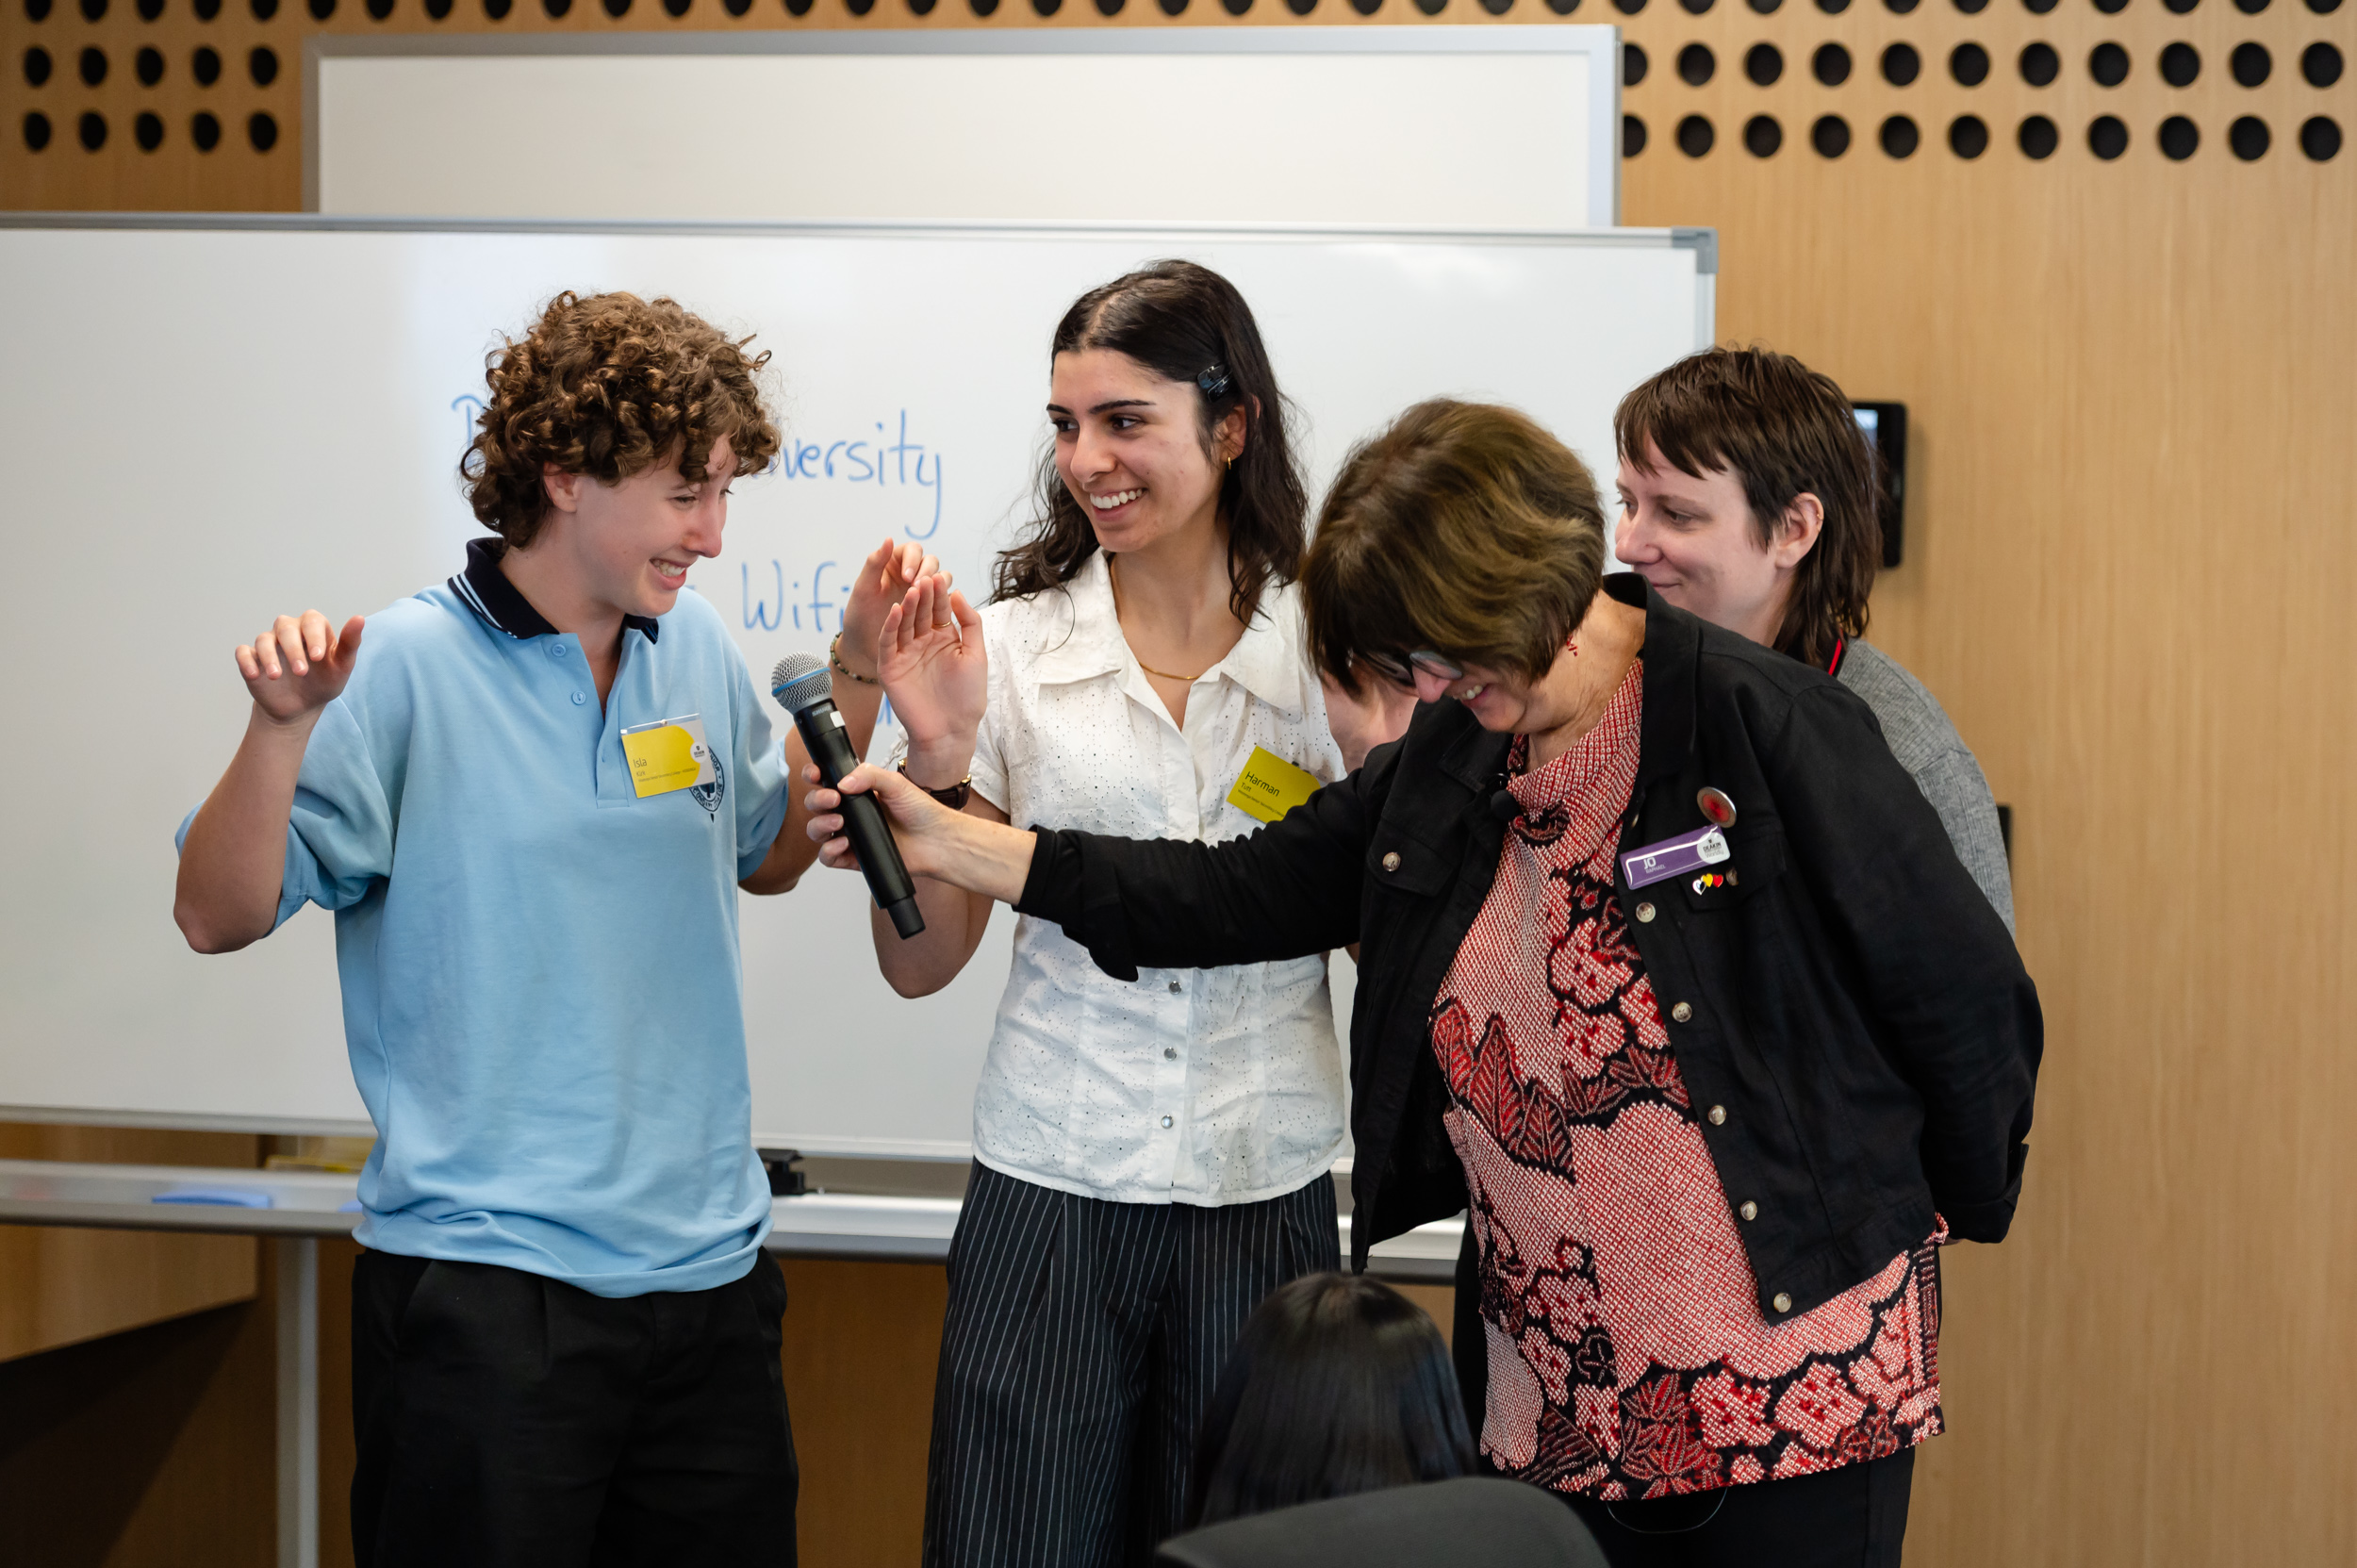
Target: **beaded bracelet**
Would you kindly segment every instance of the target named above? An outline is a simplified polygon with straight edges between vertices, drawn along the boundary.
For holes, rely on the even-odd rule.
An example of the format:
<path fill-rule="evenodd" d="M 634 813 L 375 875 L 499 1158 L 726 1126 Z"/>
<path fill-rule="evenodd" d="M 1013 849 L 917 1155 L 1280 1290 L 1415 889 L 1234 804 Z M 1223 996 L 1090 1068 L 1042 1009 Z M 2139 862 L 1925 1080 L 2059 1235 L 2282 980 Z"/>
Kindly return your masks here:
<path fill-rule="evenodd" d="M 845 665 L 839 656 L 839 646 L 843 634 L 839 631 L 830 644 L 830 664 L 832 669 L 848 677 L 856 683 L 873 685 L 881 684 L 879 678 L 861 675 Z"/>

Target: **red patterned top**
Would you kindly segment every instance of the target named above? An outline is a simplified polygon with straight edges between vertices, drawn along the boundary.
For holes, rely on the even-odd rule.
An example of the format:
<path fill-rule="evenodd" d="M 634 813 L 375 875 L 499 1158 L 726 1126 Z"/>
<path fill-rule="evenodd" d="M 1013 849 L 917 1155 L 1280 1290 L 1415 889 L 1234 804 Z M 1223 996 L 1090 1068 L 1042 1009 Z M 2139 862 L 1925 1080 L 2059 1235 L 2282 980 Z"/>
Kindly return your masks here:
<path fill-rule="evenodd" d="M 1616 1499 L 1703 1490 L 1818 1471 L 1896 1452 L 1941 1430 L 1937 1362 L 1936 1236 L 1854 1289 L 1800 1316 L 1772 1325 L 1761 1316 L 1751 1271 L 1644 969 L 1613 894 L 1620 817 L 1631 795 L 1639 759 L 1642 664 L 1626 676 L 1599 724 L 1558 759 L 1508 784 L 1524 809 L 1508 834 L 1496 881 L 1438 997 L 1430 1032 L 1451 1093 L 1445 1122 L 1468 1175 L 1490 1370 L 1482 1450 L 1505 1474 L 1558 1490 Z"/>

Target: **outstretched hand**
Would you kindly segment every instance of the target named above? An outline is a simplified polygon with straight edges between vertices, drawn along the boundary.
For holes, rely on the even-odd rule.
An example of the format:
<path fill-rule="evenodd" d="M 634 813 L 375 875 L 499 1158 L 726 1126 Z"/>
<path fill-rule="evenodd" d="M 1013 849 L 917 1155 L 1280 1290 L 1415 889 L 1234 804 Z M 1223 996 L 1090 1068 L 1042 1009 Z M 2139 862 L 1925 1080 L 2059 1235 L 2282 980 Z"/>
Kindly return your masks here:
<path fill-rule="evenodd" d="M 953 591 L 946 575 L 929 575 L 914 585 L 885 618 L 878 648 L 880 676 L 909 740 L 913 767 L 921 758 L 964 767 L 954 753 L 968 757 L 986 704 L 987 657 L 980 616 L 962 595 Z"/>
<path fill-rule="evenodd" d="M 235 655 L 243 679 L 259 711 L 274 723 L 284 725 L 313 718 L 343 691 L 356 662 L 363 633 L 364 618 L 353 616 L 339 632 L 333 631 L 324 616 L 313 609 L 297 618 L 281 616 L 251 643 L 239 646 Z"/>
<path fill-rule="evenodd" d="M 844 796 L 870 792 L 883 809 L 907 868 L 914 874 L 930 874 L 933 868 L 925 850 L 929 840 L 953 826 L 960 815 L 938 802 L 898 772 L 863 765 L 843 779 L 841 788 L 826 785 L 816 766 L 807 764 L 802 770 L 805 783 L 813 786 L 805 798 L 808 836 L 819 845 L 819 860 L 832 869 L 858 869 L 860 863 L 845 834 L 841 808 Z"/>
<path fill-rule="evenodd" d="M 848 668 L 873 677 L 879 639 L 887 615 L 915 585 L 929 574 L 948 578 L 937 559 L 917 545 L 885 539 L 864 562 L 843 611 L 840 655 Z"/>

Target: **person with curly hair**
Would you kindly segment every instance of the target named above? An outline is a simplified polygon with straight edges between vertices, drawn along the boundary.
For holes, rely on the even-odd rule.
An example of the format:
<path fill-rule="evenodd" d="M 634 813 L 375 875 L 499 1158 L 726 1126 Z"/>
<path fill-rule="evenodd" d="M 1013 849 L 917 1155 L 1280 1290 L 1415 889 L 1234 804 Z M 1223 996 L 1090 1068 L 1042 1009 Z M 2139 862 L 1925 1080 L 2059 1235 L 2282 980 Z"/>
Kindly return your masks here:
<path fill-rule="evenodd" d="M 335 912 L 347 1039 L 357 1087 L 380 1135 L 361 1175 L 353 1308 L 354 1559 L 364 1565 L 793 1560 L 797 1468 L 779 1365 L 783 1279 L 763 1251 L 770 1193 L 750 1139 L 736 894 L 788 891 L 814 856 L 784 787 L 799 741 L 780 745 L 719 613 L 682 587 L 690 566 L 719 553 L 732 480 L 762 471 L 780 442 L 757 382 L 767 359 L 668 300 L 564 294 L 488 360 L 489 397 L 462 470 L 475 515 L 496 536 L 471 542 L 464 570 L 371 617 L 281 616 L 235 654 L 253 702 L 243 741 L 212 795 L 183 824 L 175 919 L 198 952 L 241 949 L 311 902 Z M 869 659 L 885 608 L 935 560 L 889 541 L 868 557 L 846 609 L 836 701 L 862 748 L 878 712 Z"/>

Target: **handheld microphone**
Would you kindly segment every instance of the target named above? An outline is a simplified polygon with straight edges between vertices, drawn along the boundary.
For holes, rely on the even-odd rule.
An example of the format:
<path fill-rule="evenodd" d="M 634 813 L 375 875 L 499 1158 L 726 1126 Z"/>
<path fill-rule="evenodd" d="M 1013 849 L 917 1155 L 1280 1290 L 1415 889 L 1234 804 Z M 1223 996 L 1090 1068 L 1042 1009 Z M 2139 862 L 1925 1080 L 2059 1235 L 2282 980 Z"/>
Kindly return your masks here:
<path fill-rule="evenodd" d="M 772 671 L 772 695 L 792 717 L 809 753 L 828 785 L 835 785 L 860 764 L 849 744 L 844 720 L 832 700 L 831 679 L 826 665 L 814 655 L 796 652 L 780 661 Z M 926 929 L 915 890 L 882 809 L 871 794 L 845 796 L 841 807 L 846 835 L 856 852 L 876 904 L 887 914 L 903 941 Z"/>

